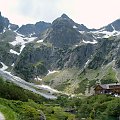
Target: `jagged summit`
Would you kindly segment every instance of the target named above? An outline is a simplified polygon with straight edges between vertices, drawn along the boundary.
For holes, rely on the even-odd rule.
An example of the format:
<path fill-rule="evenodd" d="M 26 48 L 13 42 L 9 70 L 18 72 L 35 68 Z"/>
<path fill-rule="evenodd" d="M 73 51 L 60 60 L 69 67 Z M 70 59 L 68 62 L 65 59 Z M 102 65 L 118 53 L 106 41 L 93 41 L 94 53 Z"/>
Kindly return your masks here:
<path fill-rule="evenodd" d="M 43 21 L 40 21 L 34 24 L 30 24 L 22 25 L 17 31 L 18 33 L 29 36 L 30 35 L 38 35 L 45 30 L 51 26 L 51 23 L 47 23 Z"/>
<path fill-rule="evenodd" d="M 18 29 L 20 27 L 18 25 L 10 23 L 9 19 L 3 16 L 2 15 L 1 10 L 0 12 L 0 32 L 3 32 L 5 30 L 13 30 L 13 31 Z"/>
<path fill-rule="evenodd" d="M 62 14 L 61 16 L 57 18 L 52 22 L 54 24 L 56 21 L 59 22 L 57 21 L 61 22 L 61 21 L 73 23 L 75 22 L 65 14 Z"/>
<path fill-rule="evenodd" d="M 62 14 L 61 17 L 61 18 L 70 19 L 66 14 Z"/>

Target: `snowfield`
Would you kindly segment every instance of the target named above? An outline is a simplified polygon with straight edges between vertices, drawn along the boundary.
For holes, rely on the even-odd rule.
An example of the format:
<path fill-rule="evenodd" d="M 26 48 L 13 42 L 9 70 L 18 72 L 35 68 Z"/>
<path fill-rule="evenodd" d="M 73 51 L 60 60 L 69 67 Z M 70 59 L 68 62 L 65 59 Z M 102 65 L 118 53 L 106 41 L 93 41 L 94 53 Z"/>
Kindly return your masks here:
<path fill-rule="evenodd" d="M 22 35 L 17 33 L 16 40 L 12 42 L 8 42 L 14 46 L 19 45 L 21 45 L 20 52 L 20 53 L 16 53 L 16 52 L 12 50 L 11 52 L 18 55 L 19 54 L 20 54 L 24 48 L 26 43 L 29 43 L 34 41 L 37 37 L 25 37 Z"/>

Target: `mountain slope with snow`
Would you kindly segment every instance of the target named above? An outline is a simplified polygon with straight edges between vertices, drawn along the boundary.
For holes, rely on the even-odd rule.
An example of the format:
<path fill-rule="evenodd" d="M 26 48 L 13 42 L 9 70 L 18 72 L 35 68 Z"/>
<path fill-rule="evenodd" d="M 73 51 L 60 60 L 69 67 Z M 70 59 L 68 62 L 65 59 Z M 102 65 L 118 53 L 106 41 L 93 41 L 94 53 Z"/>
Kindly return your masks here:
<path fill-rule="evenodd" d="M 85 83 L 84 92 L 86 88 L 89 84 L 94 84 L 99 80 L 100 81 L 107 77 L 104 75 L 108 72 L 114 74 L 112 77 L 113 79 L 116 72 L 118 80 L 119 82 L 120 76 L 118 75 L 120 66 L 120 37 L 119 35 L 120 31 L 119 26 L 120 28 L 120 21 L 119 19 L 110 24 L 99 29 L 98 30 L 94 29 L 89 29 L 85 26 L 83 24 L 79 24 L 70 19 L 67 15 L 63 14 L 63 15 L 56 19 L 51 23 L 39 22 L 35 24 L 30 24 L 24 25 L 18 29 L 18 26 L 13 24 L 9 22 L 9 20 L 5 18 L 0 15 L 0 21 L 1 19 L 0 25 L 2 25 L 0 36 L 0 69 L 15 75 L 29 82 L 38 83 L 37 88 L 48 90 L 52 90 L 47 87 L 43 84 L 43 86 L 39 86 L 39 83 L 44 83 L 57 89 L 69 92 L 76 93 L 81 90 L 80 88 L 83 83 Z M 105 69 L 105 65 L 106 66 L 113 61 L 115 59 L 114 66 L 112 63 L 112 69 Z M 91 73 L 93 70 L 100 71 L 96 74 Z M 102 69 L 106 70 L 105 74 L 101 73 Z M 94 74 L 89 77 L 85 77 L 85 75 L 89 76 L 89 74 Z M 116 82 L 116 80 L 112 80 L 108 82 Z M 5 21 L 8 21 L 5 26 Z M 89 83 L 88 81 L 92 82 L 94 83 Z M 27 83 L 23 82 L 23 84 Z"/>

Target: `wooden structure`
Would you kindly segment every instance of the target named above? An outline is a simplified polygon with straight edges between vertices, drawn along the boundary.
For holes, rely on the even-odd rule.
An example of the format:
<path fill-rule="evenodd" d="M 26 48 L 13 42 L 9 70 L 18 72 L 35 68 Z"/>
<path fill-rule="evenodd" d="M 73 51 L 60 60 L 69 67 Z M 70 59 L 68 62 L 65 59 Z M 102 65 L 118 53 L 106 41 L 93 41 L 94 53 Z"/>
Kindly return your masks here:
<path fill-rule="evenodd" d="M 120 83 L 116 83 L 112 84 L 100 84 L 96 85 L 95 89 L 93 90 L 95 90 L 95 94 L 116 94 L 120 95 Z"/>

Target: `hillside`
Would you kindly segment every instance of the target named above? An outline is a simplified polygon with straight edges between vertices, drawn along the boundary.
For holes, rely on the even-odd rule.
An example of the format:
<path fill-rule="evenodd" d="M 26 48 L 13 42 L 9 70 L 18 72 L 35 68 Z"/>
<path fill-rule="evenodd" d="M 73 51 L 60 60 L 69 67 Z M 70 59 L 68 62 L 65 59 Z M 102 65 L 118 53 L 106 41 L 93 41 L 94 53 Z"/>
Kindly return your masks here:
<path fill-rule="evenodd" d="M 68 94 L 79 94 L 90 95 L 94 93 L 93 89 L 96 83 L 111 83 L 120 82 L 120 60 L 119 56 L 120 52 L 120 39 L 119 32 L 120 34 L 119 25 L 119 19 L 99 29 L 88 29 L 85 25 L 77 23 L 70 18 L 65 14 L 62 15 L 56 19 L 52 23 L 48 23 L 41 21 L 34 24 L 27 24 L 20 27 L 11 23 L 10 23 L 9 19 L 4 17 L 0 13 L 0 27 L 1 25 L 0 32 L 0 64 L 1 76 L 3 77 L 8 73 L 7 79 L 8 78 L 13 75 L 19 77 L 28 82 L 30 82 L 36 85 L 48 85 L 48 86 Z M 19 83 L 15 81 L 14 83 Z"/>
<path fill-rule="evenodd" d="M 44 119 L 51 120 L 76 120 L 84 118 L 87 120 L 113 120 L 118 120 L 118 118 L 120 114 L 120 100 L 119 98 L 115 98 L 109 95 L 105 95 L 93 96 L 87 98 L 71 97 L 61 95 L 55 100 L 48 100 L 42 97 L 27 90 L 25 90 L 17 86 L 12 83 L 6 81 L 1 78 L 0 79 L 0 110 L 4 115 L 6 119 L 7 120 L 33 120 L 37 120 L 41 119 L 46 120 Z M 6 94 L 3 93 L 7 92 L 6 93 Z"/>

